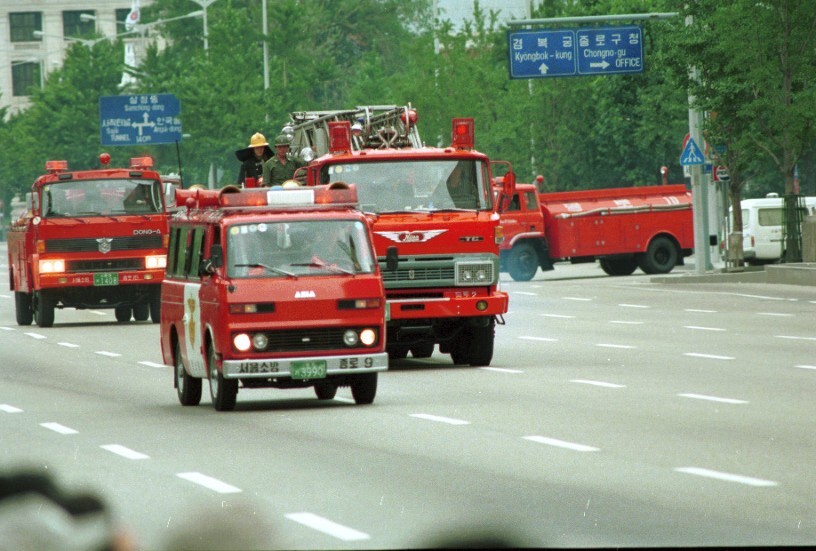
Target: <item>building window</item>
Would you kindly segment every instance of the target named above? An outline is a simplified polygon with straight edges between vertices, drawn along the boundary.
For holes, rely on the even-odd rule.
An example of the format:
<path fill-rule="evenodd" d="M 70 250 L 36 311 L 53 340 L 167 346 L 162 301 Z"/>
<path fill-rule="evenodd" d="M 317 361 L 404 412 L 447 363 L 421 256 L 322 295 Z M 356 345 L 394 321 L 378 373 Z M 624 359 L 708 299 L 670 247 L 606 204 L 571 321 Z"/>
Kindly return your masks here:
<path fill-rule="evenodd" d="M 27 96 L 31 95 L 33 89 L 39 88 L 41 84 L 41 68 L 39 62 L 18 62 L 12 64 L 13 96 Z"/>
<path fill-rule="evenodd" d="M 83 14 L 95 15 L 93 10 L 78 10 L 74 11 L 63 11 L 63 33 L 65 37 L 81 37 L 91 35 L 95 32 L 95 21 L 92 19 L 88 21 L 84 21 L 79 17 Z"/>
<path fill-rule="evenodd" d="M 118 35 L 126 31 L 126 25 L 127 18 L 131 10 L 130 8 L 124 8 L 120 9 L 116 9 L 115 13 L 116 23 L 116 29 Z"/>
<path fill-rule="evenodd" d="M 42 31 L 42 12 L 19 12 L 17 13 L 9 13 L 10 41 L 13 42 L 40 41 L 42 37 L 35 37 L 32 33 L 36 30 Z"/>

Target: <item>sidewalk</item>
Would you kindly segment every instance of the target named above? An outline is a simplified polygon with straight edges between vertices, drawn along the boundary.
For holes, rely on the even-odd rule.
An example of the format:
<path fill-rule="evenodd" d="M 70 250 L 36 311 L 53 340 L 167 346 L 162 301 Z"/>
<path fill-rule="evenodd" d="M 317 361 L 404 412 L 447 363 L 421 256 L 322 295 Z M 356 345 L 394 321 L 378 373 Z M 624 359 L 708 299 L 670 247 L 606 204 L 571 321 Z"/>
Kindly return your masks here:
<path fill-rule="evenodd" d="M 816 263 L 792 263 L 788 264 L 772 264 L 756 267 L 747 266 L 742 272 L 724 272 L 721 268 L 702 274 L 687 272 L 652 277 L 651 282 L 658 283 L 685 284 L 690 283 L 759 283 L 816 286 Z"/>

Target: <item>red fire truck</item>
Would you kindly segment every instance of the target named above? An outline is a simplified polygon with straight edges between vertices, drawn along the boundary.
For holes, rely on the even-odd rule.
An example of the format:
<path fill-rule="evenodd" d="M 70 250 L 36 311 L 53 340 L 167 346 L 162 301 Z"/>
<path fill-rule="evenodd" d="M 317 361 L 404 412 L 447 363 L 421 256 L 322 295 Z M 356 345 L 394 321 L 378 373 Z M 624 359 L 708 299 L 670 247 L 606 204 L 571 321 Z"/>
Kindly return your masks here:
<path fill-rule="evenodd" d="M 539 268 L 552 270 L 554 261 L 567 260 L 573 263 L 598 261 L 602 269 L 609 275 L 629 275 L 639 267 L 647 274 L 668 273 L 692 253 L 693 237 L 692 197 L 684 185 L 669 185 L 542 193 L 532 184 L 518 184 L 510 205 L 502 215 L 505 240 L 501 246 L 501 270 L 509 273 L 514 280 L 525 281 L 532 279 Z"/>
<path fill-rule="evenodd" d="M 202 379 L 208 379 L 214 409 L 223 411 L 235 408 L 239 384 L 244 388 L 313 388 L 319 400 L 333 399 L 339 386 L 349 386 L 357 404 L 371 404 L 375 398 L 378 372 L 387 370 L 389 360 L 385 351 L 385 301 L 381 275 L 371 241 L 371 228 L 365 216 L 356 209 L 356 191 L 350 186 L 335 184 L 313 188 L 243 190 L 230 186 L 221 190 L 178 190 L 176 203 L 182 207 L 171 219 L 171 234 L 166 278 L 162 286 L 161 343 L 164 361 L 175 368 L 175 385 L 181 405 L 197 405 L 201 399 Z"/>
<path fill-rule="evenodd" d="M 390 358 L 404 358 L 410 350 L 413 357 L 430 357 L 438 343 L 440 352 L 450 354 L 455 364 L 489 366 L 493 356 L 495 328 L 508 308 L 508 295 L 499 289 L 499 264 L 498 245 L 502 239 L 497 203 L 491 193 L 492 164 L 487 156 L 474 150 L 474 119 L 454 119 L 450 147 L 423 147 L 416 129 L 417 113 L 409 107 L 366 106 L 344 111 L 292 112 L 290 124 L 283 131 L 293 135 L 293 148 L 309 161 L 312 152 L 320 155 L 295 175 L 310 186 L 335 182 L 354 183 L 359 194 L 360 206 L 373 223 L 375 249 L 381 265 L 398 259 L 398 269 L 382 271 L 389 310 L 387 349 Z M 508 163 L 503 180 L 505 197 L 510 195 L 515 178 Z"/>
<path fill-rule="evenodd" d="M 47 161 L 45 174 L 35 181 L 27 198 L 27 210 L 11 225 L 8 237 L 10 288 L 15 294 L 16 320 L 19 325 L 29 325 L 36 319 L 37 326 L 48 327 L 54 324 L 55 308 L 114 308 L 117 321 L 159 321 L 160 287 L 166 264 L 167 224 L 162 185 L 159 174 L 152 170 L 152 159 L 148 157 L 132 158 L 129 168 L 107 168 L 111 156 L 105 153 L 100 156 L 101 169 L 69 171 L 67 161 Z"/>

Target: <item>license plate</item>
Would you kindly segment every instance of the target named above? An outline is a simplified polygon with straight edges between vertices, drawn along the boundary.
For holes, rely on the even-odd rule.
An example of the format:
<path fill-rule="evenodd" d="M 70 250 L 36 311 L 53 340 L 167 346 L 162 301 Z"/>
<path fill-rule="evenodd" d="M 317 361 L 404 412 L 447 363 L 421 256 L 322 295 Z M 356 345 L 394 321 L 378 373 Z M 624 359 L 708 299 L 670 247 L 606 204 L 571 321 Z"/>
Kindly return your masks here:
<path fill-rule="evenodd" d="M 317 379 L 326 377 L 327 368 L 327 364 L 325 360 L 314 360 L 310 361 L 293 361 L 291 364 L 291 377 L 294 379 Z"/>
<path fill-rule="evenodd" d="M 94 286 L 114 286 L 119 284 L 119 278 L 118 273 L 115 272 L 111 273 L 94 273 Z"/>

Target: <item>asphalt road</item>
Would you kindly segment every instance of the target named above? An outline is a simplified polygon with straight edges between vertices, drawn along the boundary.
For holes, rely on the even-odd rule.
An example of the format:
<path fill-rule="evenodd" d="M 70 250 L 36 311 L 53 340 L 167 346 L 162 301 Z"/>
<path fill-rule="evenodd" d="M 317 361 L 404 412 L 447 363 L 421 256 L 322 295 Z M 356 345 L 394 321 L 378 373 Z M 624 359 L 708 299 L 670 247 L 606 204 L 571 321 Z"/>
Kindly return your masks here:
<path fill-rule="evenodd" d="M 561 266 L 526 283 L 502 280 L 512 299 L 505 325 L 497 327 L 496 351 L 491 368 L 454 367 L 447 356 L 397 361 L 380 378 L 378 395 L 372 406 L 355 406 L 346 388 L 331 402 L 318 401 L 311 390 L 240 390 L 235 412 L 215 413 L 206 392 L 200 407 L 181 407 L 174 393 L 171 368 L 161 363 L 158 327 L 148 322 L 117 324 L 111 311 L 57 311 L 54 328 L 17 327 L 11 292 L 0 290 L 0 467 L 5 471 L 27 465 L 50 473 L 67 488 L 100 493 L 142 549 L 159 549 L 179 537 L 247 548 L 351 549 L 453 546 L 490 536 L 513 546 L 564 547 L 756 545 L 815 545 L 816 537 L 816 477 L 813 473 L 816 366 L 814 317 L 816 288 L 759 284 L 657 285 L 645 274 L 610 278 L 594 265 Z M 7 272 L 4 247 L 0 267 Z"/>

